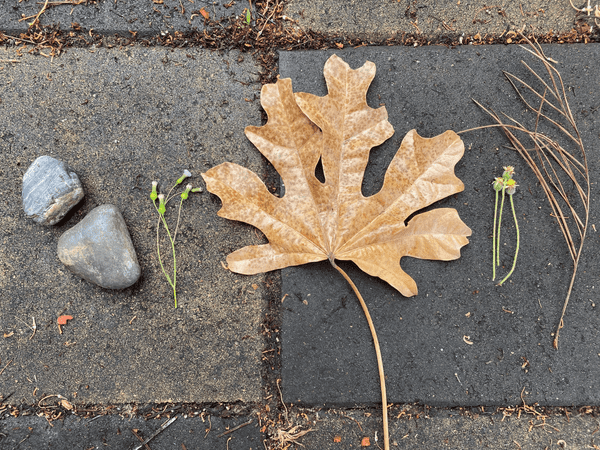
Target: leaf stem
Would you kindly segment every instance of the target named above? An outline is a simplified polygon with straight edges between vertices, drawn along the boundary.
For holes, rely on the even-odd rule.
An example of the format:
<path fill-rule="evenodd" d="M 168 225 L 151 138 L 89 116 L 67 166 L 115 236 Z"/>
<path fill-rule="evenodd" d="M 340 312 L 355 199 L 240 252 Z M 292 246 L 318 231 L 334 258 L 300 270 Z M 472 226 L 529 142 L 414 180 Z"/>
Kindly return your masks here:
<path fill-rule="evenodd" d="M 515 268 L 517 260 L 519 250 L 520 240 L 519 230 L 517 218 L 514 207 L 513 199 L 513 195 L 509 195 L 510 199 L 513 216 L 515 223 L 517 239 L 516 248 L 513 264 L 511 270 L 499 284 L 501 286 L 512 274 Z"/>
<path fill-rule="evenodd" d="M 360 303 L 368 323 L 371 333 L 375 349 L 377 359 L 380 381 L 382 400 L 383 423 L 384 443 L 384 450 L 389 450 L 389 433 L 387 407 L 387 399 L 383 366 L 380 347 L 375 328 L 366 304 L 356 286 L 346 273 L 341 268 L 335 264 L 334 260 L 331 257 L 330 263 L 346 280 L 350 284 Z"/>

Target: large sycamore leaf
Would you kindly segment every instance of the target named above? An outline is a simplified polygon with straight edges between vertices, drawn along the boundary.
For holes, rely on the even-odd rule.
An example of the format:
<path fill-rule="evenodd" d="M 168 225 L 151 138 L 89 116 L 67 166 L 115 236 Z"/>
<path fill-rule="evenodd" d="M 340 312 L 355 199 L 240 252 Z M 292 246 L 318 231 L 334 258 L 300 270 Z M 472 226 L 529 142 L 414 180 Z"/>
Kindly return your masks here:
<path fill-rule="evenodd" d="M 260 229 L 270 242 L 265 245 L 247 246 L 227 256 L 228 267 L 236 273 L 253 274 L 323 260 L 351 260 L 367 273 L 385 280 L 405 296 L 417 295 L 416 282 L 400 268 L 400 259 L 405 256 L 446 261 L 460 258 L 460 248 L 467 244 L 471 231 L 460 219 L 455 209 L 439 208 L 416 215 L 406 224 L 407 218 L 420 209 L 464 189 L 464 185 L 454 174 L 454 167 L 464 153 L 464 145 L 456 133 L 449 131 L 433 138 L 423 138 L 414 130 L 409 131 L 387 170 L 381 191 L 365 198 L 360 191 L 370 149 L 386 141 L 393 133 L 385 107 L 373 109 L 366 104 L 366 92 L 375 75 L 375 65 L 369 62 L 355 71 L 334 54 L 323 68 L 329 94 L 321 98 L 304 92 L 294 95 L 290 79 L 279 79 L 277 83 L 263 86 L 260 100 L 268 116 L 268 123 L 261 127 L 248 126 L 245 131 L 248 138 L 273 165 L 283 179 L 285 194 L 280 198 L 273 196 L 254 173 L 234 163 L 222 163 L 203 174 L 208 190 L 221 198 L 223 206 L 218 214 L 223 217 L 248 223 Z M 325 180 L 323 184 L 315 177 L 315 168 L 321 158 Z"/>

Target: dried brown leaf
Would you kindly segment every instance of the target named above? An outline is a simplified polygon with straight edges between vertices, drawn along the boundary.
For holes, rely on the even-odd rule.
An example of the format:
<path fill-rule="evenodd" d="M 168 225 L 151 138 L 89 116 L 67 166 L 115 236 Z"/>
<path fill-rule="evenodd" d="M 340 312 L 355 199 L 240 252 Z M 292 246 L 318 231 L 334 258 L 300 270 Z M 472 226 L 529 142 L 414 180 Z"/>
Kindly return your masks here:
<path fill-rule="evenodd" d="M 202 174 L 209 190 L 221 198 L 223 206 L 218 214 L 223 217 L 248 223 L 260 229 L 269 240 L 269 244 L 243 247 L 227 256 L 228 269 L 238 273 L 253 274 L 323 260 L 351 260 L 370 275 L 380 277 L 406 296 L 417 295 L 417 286 L 413 279 L 401 269 L 399 262 L 403 256 L 447 261 L 459 258 L 461 247 L 467 244 L 471 231 L 460 219 L 455 209 L 439 208 L 416 215 L 406 224 L 407 218 L 417 211 L 464 189 L 463 183 L 454 175 L 454 166 L 464 154 L 464 145 L 456 133 L 449 131 L 432 138 L 422 138 L 413 129 L 406 135 L 385 176 L 383 186 L 377 194 L 366 198 L 362 195 L 361 186 L 370 150 L 393 135 L 385 107 L 373 109 L 366 104 L 366 92 L 375 75 L 375 65 L 369 62 L 355 71 L 334 54 L 325 65 L 324 72 L 329 94 L 321 98 L 307 93 L 293 94 L 290 79 L 279 79 L 277 83 L 263 86 L 260 100 L 268 116 L 268 123 L 263 127 L 246 127 L 246 136 L 274 166 L 283 180 L 285 195 L 279 198 L 271 194 L 254 173 L 238 165 L 226 162 Z M 321 159 L 326 182 L 321 183 L 315 175 L 315 168 Z"/>

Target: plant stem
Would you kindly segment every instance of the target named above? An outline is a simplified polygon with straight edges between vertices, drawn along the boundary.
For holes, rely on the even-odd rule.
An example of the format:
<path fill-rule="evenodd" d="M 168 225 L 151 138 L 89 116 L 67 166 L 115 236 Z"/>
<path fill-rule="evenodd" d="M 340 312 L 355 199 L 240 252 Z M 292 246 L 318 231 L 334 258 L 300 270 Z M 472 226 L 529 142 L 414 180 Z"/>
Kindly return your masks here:
<path fill-rule="evenodd" d="M 170 285 L 173 285 L 169 276 L 166 272 L 163 265 L 160 253 L 159 234 L 159 229 L 161 221 L 160 214 L 157 223 L 157 234 L 156 232 L 157 238 L 157 252 L 159 263 L 163 272 L 163 273 L 167 279 Z"/>
<path fill-rule="evenodd" d="M 503 188 L 502 191 L 502 199 L 498 221 L 497 242 L 497 250 L 496 254 L 497 262 L 497 266 L 500 266 L 500 243 L 501 225 L 503 208 L 505 197 L 505 188 Z"/>
<path fill-rule="evenodd" d="M 498 191 L 495 191 L 495 209 L 494 214 L 493 235 L 493 276 L 492 280 L 494 281 L 496 276 L 496 224 L 497 220 L 498 198 Z"/>
<path fill-rule="evenodd" d="M 173 257 L 173 281 L 174 282 L 170 283 L 173 289 L 174 296 L 175 308 L 177 308 L 176 287 L 176 258 L 174 241 L 170 233 L 168 226 L 164 217 L 164 215 L 161 215 L 162 222 L 164 227 L 168 234 L 172 249 Z"/>
<path fill-rule="evenodd" d="M 516 249 L 513 264 L 511 270 L 499 284 L 501 286 L 512 274 L 516 266 L 519 249 L 520 241 L 520 237 L 518 223 L 517 218 L 514 207 L 513 199 L 513 195 L 510 195 L 510 199 L 513 216 L 515 223 L 517 238 Z"/>
<path fill-rule="evenodd" d="M 384 445 L 384 450 L 389 450 L 389 433 L 388 424 L 387 403 L 387 399 L 385 383 L 385 379 L 382 360 L 379 342 L 377 336 L 368 308 L 356 286 L 346 273 L 341 268 L 335 264 L 334 260 L 330 259 L 331 264 L 346 280 L 350 285 L 355 293 L 360 303 L 368 323 L 371 333 L 376 353 L 380 381 L 382 400 L 383 423 Z"/>
<path fill-rule="evenodd" d="M 178 217 L 175 231 L 174 233 L 173 242 L 175 242 L 177 236 L 178 228 L 180 223 L 180 219 L 183 201 L 185 199 L 181 198 L 180 204 L 179 206 Z"/>
<path fill-rule="evenodd" d="M 157 225 L 157 252 L 160 265 L 163 272 L 173 290 L 175 306 L 177 309 L 176 288 L 176 259 L 174 241 L 171 236 L 168 226 L 164 217 L 158 210 L 158 208 L 154 205 L 159 215 L 159 219 Z M 166 230 L 170 240 L 172 248 L 173 258 L 173 265 L 174 275 L 172 280 L 166 272 L 163 265 L 160 254 L 159 237 L 159 229 L 161 220 Z"/>

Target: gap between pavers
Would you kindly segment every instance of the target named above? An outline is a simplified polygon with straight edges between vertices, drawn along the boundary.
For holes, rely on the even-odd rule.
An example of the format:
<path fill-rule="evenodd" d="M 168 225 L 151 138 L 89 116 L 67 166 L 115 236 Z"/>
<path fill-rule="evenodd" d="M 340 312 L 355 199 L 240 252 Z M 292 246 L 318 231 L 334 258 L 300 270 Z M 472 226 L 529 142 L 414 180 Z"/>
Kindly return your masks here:
<path fill-rule="evenodd" d="M 592 204 L 589 233 L 578 276 L 566 316 L 558 351 L 552 349 L 552 337 L 567 290 L 572 267 L 563 236 L 550 216 L 551 210 L 532 172 L 506 147 L 507 141 L 499 130 L 482 130 L 461 135 L 467 149 L 455 172 L 465 185 L 465 191 L 437 203 L 432 207 L 454 207 L 473 233 L 459 260 L 447 262 L 403 258 L 401 267 L 416 280 L 420 294 L 406 299 L 381 280 L 367 276 L 351 263 L 339 263 L 356 283 L 370 309 L 381 345 L 390 403 L 420 402 L 442 406 L 522 404 L 521 393 L 529 404 L 560 405 L 600 404 L 596 380 L 600 365 L 598 324 L 600 320 L 599 275 L 595 262 L 600 246 L 593 224 L 598 228 L 597 180 L 600 175 L 597 123 L 600 76 L 595 69 L 600 45 L 581 45 L 543 46 L 547 55 L 557 60 L 569 93 L 572 109 L 587 147 L 592 181 Z M 280 57 L 281 78 L 292 77 L 294 91 L 325 95 L 326 88 L 322 72 L 326 59 L 335 52 L 355 69 L 369 60 L 377 65 L 377 73 L 367 96 L 370 107 L 385 105 L 396 134 L 378 148 L 372 150 L 362 192 L 370 196 L 380 188 L 387 167 L 406 132 L 414 128 L 423 136 L 432 137 L 449 129 L 459 131 L 493 122 L 471 102 L 471 98 L 522 121 L 524 108 L 501 72 L 506 70 L 534 82 L 519 61 L 523 59 L 539 70 L 532 56 L 517 46 L 464 47 L 453 49 L 442 47 L 402 48 L 364 48 L 336 51 L 281 52 Z M 286 269 L 282 271 L 283 309 L 282 342 L 282 385 L 285 401 L 300 405 L 354 406 L 381 402 L 375 354 L 366 321 L 352 290 L 327 262 Z M 514 165 L 519 186 L 515 199 L 521 231 L 521 245 L 516 272 L 502 288 L 491 281 L 491 241 L 494 199 L 491 181 L 508 165 Z M 503 237 L 502 274 L 510 268 L 516 238 L 509 214 L 505 211 Z"/>
<path fill-rule="evenodd" d="M 193 194 L 185 204 L 177 241 L 179 309 L 173 309 L 172 291 L 160 270 L 156 256 L 156 212 L 149 197 L 152 180 L 158 180 L 164 193 L 187 168 L 193 173 L 192 184 L 204 187 L 200 173 L 222 162 L 231 160 L 262 174 L 266 169 L 265 162 L 243 135 L 245 125 L 260 125 L 258 68 L 253 61 L 234 52 L 224 55 L 197 49 L 176 50 L 133 47 L 125 50 L 71 49 L 55 60 L 25 55 L 19 64 L 5 65 L 0 78 L 0 152 L 4 160 L 0 173 L 0 332 L 11 337 L 0 338 L 0 364 L 7 367 L 0 376 L 0 394 L 14 404 L 35 404 L 45 395 L 60 394 L 73 403 L 180 402 L 255 402 L 261 399 L 261 353 L 265 344 L 261 332 L 268 292 L 264 275 L 251 277 L 232 274 L 221 266 L 227 254 L 243 245 L 262 242 L 249 226 L 219 218 L 220 200 L 208 193 Z M 143 272 L 135 286 L 121 291 L 105 290 L 70 273 L 60 262 L 56 254 L 58 238 L 98 205 L 116 204 L 126 221 Z M 29 165 L 41 154 L 64 160 L 80 176 L 86 195 L 80 207 L 57 226 L 43 227 L 26 218 L 21 205 L 21 180 Z M 74 316 L 60 335 L 55 321 L 61 313 Z M 172 227 L 177 216 L 175 204 L 166 213 Z M 162 241 L 163 256 L 168 260 L 170 251 L 166 239 Z M 35 319 L 38 331 L 31 340 L 29 327 Z"/>

